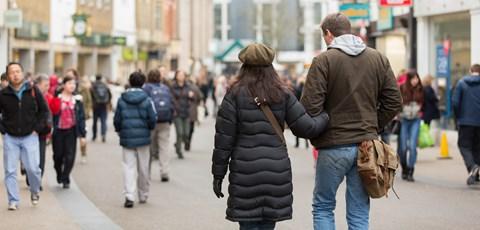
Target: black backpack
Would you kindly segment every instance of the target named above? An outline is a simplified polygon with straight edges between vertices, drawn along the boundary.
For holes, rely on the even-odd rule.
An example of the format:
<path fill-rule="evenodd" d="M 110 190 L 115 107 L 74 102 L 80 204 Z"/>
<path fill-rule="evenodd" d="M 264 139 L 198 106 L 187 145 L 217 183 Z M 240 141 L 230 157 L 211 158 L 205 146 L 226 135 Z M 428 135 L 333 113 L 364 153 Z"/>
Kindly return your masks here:
<path fill-rule="evenodd" d="M 152 100 L 157 114 L 157 122 L 171 122 L 173 118 L 173 113 L 174 107 L 173 102 L 173 98 L 168 87 L 162 84 L 158 85 L 160 86 L 146 85 L 144 89 Z"/>
<path fill-rule="evenodd" d="M 102 83 L 98 83 L 93 85 L 93 95 L 96 103 L 101 104 L 106 104 L 108 103 L 110 99 L 109 90 L 106 84 Z"/>

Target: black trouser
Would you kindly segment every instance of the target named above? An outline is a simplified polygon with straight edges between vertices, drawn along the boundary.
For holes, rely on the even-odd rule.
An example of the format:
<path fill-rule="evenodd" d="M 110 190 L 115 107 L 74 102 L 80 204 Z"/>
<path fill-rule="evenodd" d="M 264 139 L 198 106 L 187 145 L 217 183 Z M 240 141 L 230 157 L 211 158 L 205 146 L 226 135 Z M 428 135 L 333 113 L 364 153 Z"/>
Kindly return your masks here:
<path fill-rule="evenodd" d="M 41 170 L 41 173 L 42 177 L 43 177 L 45 169 L 45 159 L 46 151 L 47 137 L 45 136 L 40 136 L 39 138 L 40 150 L 39 148 L 40 156 L 40 161 L 39 166 Z"/>
<path fill-rule="evenodd" d="M 460 125 L 458 132 L 458 145 L 468 172 L 476 165 L 480 165 L 480 127 L 472 126 Z"/>
<path fill-rule="evenodd" d="M 57 174 L 57 182 L 61 183 L 70 184 L 70 174 L 73 168 L 75 160 L 77 139 L 75 131 L 75 127 L 65 130 L 55 130 L 52 138 L 54 166 Z"/>
<path fill-rule="evenodd" d="M 93 110 L 93 122 L 92 129 L 93 139 L 96 139 L 97 135 L 97 125 L 99 118 L 100 120 L 101 126 L 101 130 L 100 130 L 102 137 L 106 137 L 105 136 L 107 132 L 107 121 L 108 111 L 107 106 L 106 104 L 102 104 L 100 105 L 96 105 Z"/>
<path fill-rule="evenodd" d="M 188 142 L 186 142 L 190 144 L 192 139 L 193 134 L 195 129 L 195 122 L 191 121 L 190 122 L 190 128 L 188 136 Z"/>

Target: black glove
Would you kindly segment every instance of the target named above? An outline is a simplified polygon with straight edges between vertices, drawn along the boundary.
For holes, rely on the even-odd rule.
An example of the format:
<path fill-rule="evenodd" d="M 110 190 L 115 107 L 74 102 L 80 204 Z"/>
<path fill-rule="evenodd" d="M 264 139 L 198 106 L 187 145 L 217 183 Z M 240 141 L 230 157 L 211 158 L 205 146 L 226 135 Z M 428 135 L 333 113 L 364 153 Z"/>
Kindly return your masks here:
<path fill-rule="evenodd" d="M 213 182 L 213 190 L 214 192 L 218 199 L 219 198 L 223 198 L 224 196 L 225 195 L 221 192 L 222 188 L 222 179 L 214 179 Z"/>

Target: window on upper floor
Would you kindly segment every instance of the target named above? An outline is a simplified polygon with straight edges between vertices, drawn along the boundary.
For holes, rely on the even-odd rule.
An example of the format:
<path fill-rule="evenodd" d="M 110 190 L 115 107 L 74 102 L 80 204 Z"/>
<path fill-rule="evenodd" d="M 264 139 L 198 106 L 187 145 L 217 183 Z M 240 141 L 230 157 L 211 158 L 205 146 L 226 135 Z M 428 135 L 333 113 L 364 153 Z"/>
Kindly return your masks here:
<path fill-rule="evenodd" d="M 163 12 L 162 1 L 160 0 L 156 0 L 155 3 L 155 23 L 155 29 L 158 30 L 162 30 L 163 26 L 163 19 L 162 21 Z"/>

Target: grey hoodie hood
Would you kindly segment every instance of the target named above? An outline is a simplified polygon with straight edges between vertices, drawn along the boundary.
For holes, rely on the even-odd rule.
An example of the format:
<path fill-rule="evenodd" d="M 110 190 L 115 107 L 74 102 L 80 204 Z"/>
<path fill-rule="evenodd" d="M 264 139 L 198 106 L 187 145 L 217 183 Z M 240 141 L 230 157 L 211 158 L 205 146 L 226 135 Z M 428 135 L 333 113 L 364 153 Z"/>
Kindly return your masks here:
<path fill-rule="evenodd" d="M 357 56 L 363 52 L 366 48 L 366 46 L 361 38 L 357 36 L 350 34 L 346 34 L 335 38 L 329 46 L 328 48 L 334 48 L 339 49 L 345 53 L 352 56 Z"/>

